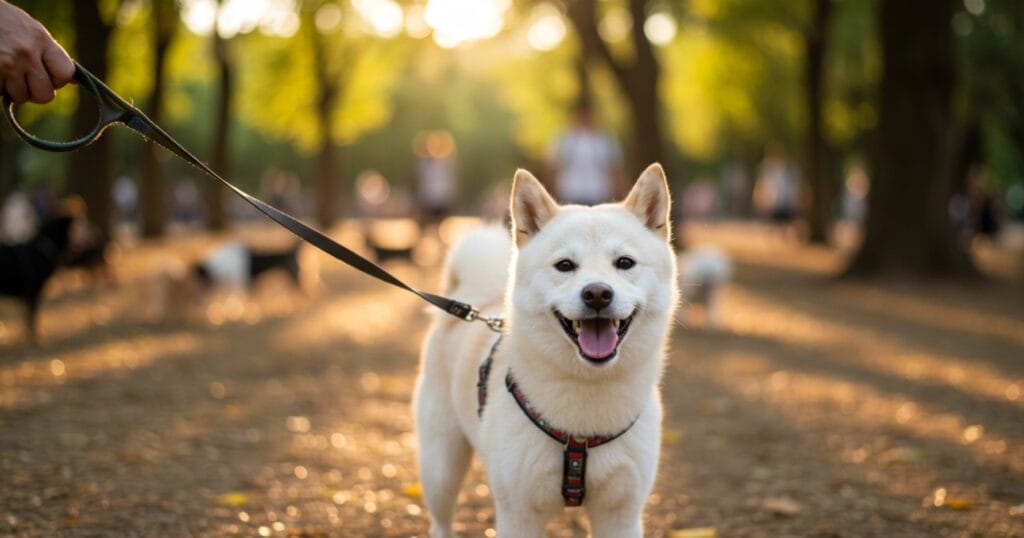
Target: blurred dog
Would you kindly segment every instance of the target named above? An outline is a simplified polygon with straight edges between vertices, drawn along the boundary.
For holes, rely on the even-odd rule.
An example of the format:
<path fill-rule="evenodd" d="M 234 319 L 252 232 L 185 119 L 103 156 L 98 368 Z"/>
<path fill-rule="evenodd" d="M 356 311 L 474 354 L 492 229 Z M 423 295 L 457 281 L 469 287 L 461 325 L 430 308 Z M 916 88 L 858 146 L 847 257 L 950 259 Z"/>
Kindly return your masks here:
<path fill-rule="evenodd" d="M 63 267 L 80 270 L 89 275 L 94 285 L 103 282 L 110 284 L 115 282 L 111 259 L 111 251 L 117 252 L 117 247 L 110 241 L 106 235 L 100 231 L 90 227 L 82 246 L 74 251 Z"/>
<path fill-rule="evenodd" d="M 269 273 L 280 273 L 285 275 L 295 288 L 304 294 L 310 294 L 318 279 L 318 269 L 315 257 L 300 256 L 301 241 L 284 250 L 255 250 L 240 241 L 232 241 L 216 247 L 203 260 L 193 263 L 186 268 L 177 267 L 164 271 L 161 310 L 165 311 L 169 308 L 176 312 L 181 312 L 202 301 L 214 291 L 250 292 L 256 280 Z"/>
<path fill-rule="evenodd" d="M 725 287 L 731 279 L 733 271 L 733 265 L 727 254 L 719 248 L 708 245 L 702 245 L 682 251 L 678 257 L 680 287 L 684 310 L 690 306 L 699 305 L 704 310 L 705 323 L 708 328 L 719 329 L 721 324 L 721 296 Z"/>
<path fill-rule="evenodd" d="M 68 260 L 80 243 L 85 223 L 80 217 L 85 212 L 77 209 L 67 209 L 58 216 L 44 221 L 32 238 L 25 242 L 12 245 L 0 245 L 0 294 L 19 300 L 25 306 L 25 322 L 27 338 L 30 344 L 38 346 L 38 314 L 45 285 L 60 265 Z"/>

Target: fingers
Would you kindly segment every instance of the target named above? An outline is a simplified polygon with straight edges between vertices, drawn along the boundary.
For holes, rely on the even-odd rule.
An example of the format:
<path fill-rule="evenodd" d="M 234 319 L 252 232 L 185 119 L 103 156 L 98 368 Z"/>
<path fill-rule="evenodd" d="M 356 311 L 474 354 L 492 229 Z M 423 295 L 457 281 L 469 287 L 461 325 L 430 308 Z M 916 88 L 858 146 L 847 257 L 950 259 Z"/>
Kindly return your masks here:
<path fill-rule="evenodd" d="M 13 73 L 9 73 L 4 81 L 4 89 L 14 102 L 19 104 L 28 101 L 30 96 L 23 74 L 18 71 Z"/>
<path fill-rule="evenodd" d="M 74 80 L 75 67 L 72 61 L 68 55 L 60 45 L 54 41 L 47 46 L 43 52 L 42 57 L 42 61 L 51 81 L 53 88 L 58 89 Z"/>
<path fill-rule="evenodd" d="M 50 76 L 45 69 L 40 61 L 35 61 L 27 71 L 25 78 L 29 93 L 29 99 L 33 102 L 42 104 L 47 103 L 54 98 L 55 92 Z"/>

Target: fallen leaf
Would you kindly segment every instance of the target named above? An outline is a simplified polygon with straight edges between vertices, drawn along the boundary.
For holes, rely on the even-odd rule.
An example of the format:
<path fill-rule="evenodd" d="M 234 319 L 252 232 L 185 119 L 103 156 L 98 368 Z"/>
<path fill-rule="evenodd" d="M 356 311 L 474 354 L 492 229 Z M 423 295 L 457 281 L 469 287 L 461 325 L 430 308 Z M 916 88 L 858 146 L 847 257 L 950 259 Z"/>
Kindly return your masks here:
<path fill-rule="evenodd" d="M 971 499 L 955 497 L 947 497 L 944 504 L 948 509 L 959 511 L 970 510 L 976 505 L 975 501 Z"/>
<path fill-rule="evenodd" d="M 673 530 L 669 533 L 669 538 L 717 538 L 717 533 L 715 527 L 704 527 L 702 528 L 693 528 Z"/>
<path fill-rule="evenodd" d="M 230 492 L 219 495 L 216 499 L 217 504 L 230 507 L 236 507 L 244 505 L 248 502 L 248 497 L 245 493 L 239 492 Z"/>
<path fill-rule="evenodd" d="M 880 463 L 885 464 L 895 464 L 914 463 L 919 461 L 923 458 L 924 453 L 921 449 L 912 447 L 895 447 L 886 451 L 879 456 Z"/>
<path fill-rule="evenodd" d="M 674 445 L 679 443 L 682 439 L 682 431 L 678 429 L 664 428 L 662 431 L 662 445 Z"/>
<path fill-rule="evenodd" d="M 762 511 L 775 515 L 789 517 L 793 517 L 800 513 L 802 506 L 796 501 L 787 497 L 771 497 L 763 500 L 760 507 Z"/>
<path fill-rule="evenodd" d="M 413 498 L 418 498 L 422 497 L 422 488 L 421 484 L 417 482 L 418 483 L 412 483 L 405 485 L 402 489 L 402 493 L 407 496 Z"/>

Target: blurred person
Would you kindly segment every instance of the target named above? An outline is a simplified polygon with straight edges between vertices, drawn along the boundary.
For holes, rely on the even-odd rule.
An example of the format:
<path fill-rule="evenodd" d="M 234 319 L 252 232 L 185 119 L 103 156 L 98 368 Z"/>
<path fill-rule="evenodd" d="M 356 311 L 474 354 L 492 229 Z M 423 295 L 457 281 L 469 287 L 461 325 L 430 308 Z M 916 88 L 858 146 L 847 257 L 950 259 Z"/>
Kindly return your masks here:
<path fill-rule="evenodd" d="M 866 215 L 867 203 L 867 197 L 870 187 L 870 181 L 863 167 L 855 164 L 847 173 L 843 186 L 840 205 L 840 216 L 841 220 L 857 224 L 861 223 Z"/>
<path fill-rule="evenodd" d="M 622 153 L 614 138 L 598 129 L 594 112 L 589 104 L 580 104 L 576 110 L 572 127 L 556 139 L 550 149 L 550 161 L 555 194 L 560 202 L 568 204 L 595 205 L 609 201 L 623 189 Z"/>
<path fill-rule="evenodd" d="M 137 184 L 130 178 L 122 175 L 117 178 L 113 185 L 113 196 L 118 215 L 122 222 L 130 222 L 135 220 L 138 215 L 138 198 L 139 196 Z"/>
<path fill-rule="evenodd" d="M 70 57 L 41 24 L 19 8 L 0 0 L 0 93 L 9 95 L 15 103 L 33 102 L 43 104 L 53 100 L 56 90 L 72 82 L 75 69 Z"/>
<path fill-rule="evenodd" d="M 31 238 L 37 229 L 38 217 L 29 197 L 25 192 L 17 191 L 7 197 L 0 213 L 0 243 L 15 244 L 24 242 Z"/>
<path fill-rule="evenodd" d="M 700 221 L 713 219 L 719 212 L 720 206 L 718 190 L 712 182 L 703 178 L 698 178 L 685 186 L 682 193 L 682 217 L 687 220 L 696 220 Z"/>
<path fill-rule="evenodd" d="M 30 201 L 37 217 L 44 220 L 52 216 L 58 212 L 59 204 L 58 198 L 54 193 L 53 189 L 48 185 L 42 184 L 33 188 L 30 195 Z"/>
<path fill-rule="evenodd" d="M 971 168 L 968 175 L 967 194 L 969 221 L 969 232 L 972 239 L 979 238 L 988 241 L 993 241 L 1001 230 L 1002 208 L 998 198 L 989 187 L 984 170 L 979 164 Z"/>
<path fill-rule="evenodd" d="M 418 137 L 414 144 L 417 156 L 416 169 L 416 194 L 421 213 L 421 226 L 434 227 L 450 214 L 457 197 L 455 161 L 455 144 L 451 134 L 445 131 L 434 131 Z"/>
<path fill-rule="evenodd" d="M 784 235 L 789 236 L 792 232 L 792 224 L 796 217 L 797 202 L 799 198 L 798 176 L 795 167 L 789 160 L 782 146 L 777 144 L 772 144 L 767 148 L 759 170 L 759 175 L 754 191 L 755 205 L 761 214 L 781 230 Z"/>
<path fill-rule="evenodd" d="M 725 203 L 725 212 L 730 217 L 740 217 L 745 216 L 749 210 L 749 196 L 750 192 L 748 172 L 740 161 L 733 159 L 727 163 L 723 172 L 723 180 Z"/>
<path fill-rule="evenodd" d="M 288 213 L 296 213 L 299 209 L 300 186 L 298 176 L 294 173 L 272 168 L 264 173 L 261 182 L 262 198 L 269 201 L 270 205 Z"/>
<path fill-rule="evenodd" d="M 183 224 L 188 225 L 193 223 L 199 219 L 200 215 L 200 197 L 198 189 L 193 181 L 185 178 L 180 178 L 174 185 L 172 189 L 172 211 L 173 219 Z"/>

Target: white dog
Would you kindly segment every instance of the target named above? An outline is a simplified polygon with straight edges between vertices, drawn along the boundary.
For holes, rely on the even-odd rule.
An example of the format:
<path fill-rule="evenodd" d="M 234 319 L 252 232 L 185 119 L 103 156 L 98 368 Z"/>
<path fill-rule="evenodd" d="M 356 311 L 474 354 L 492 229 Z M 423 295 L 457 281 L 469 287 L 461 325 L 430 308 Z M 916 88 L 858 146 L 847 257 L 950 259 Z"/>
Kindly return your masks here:
<path fill-rule="evenodd" d="M 506 316 L 508 323 L 503 336 L 455 319 L 438 319 L 425 344 L 415 400 L 420 472 L 426 504 L 433 517 L 432 537 L 450 537 L 456 499 L 473 450 L 482 455 L 495 501 L 497 532 L 503 538 L 542 537 L 546 522 L 566 506 L 582 505 L 588 512 L 594 537 L 642 537 L 641 513 L 654 481 L 659 457 L 661 413 L 659 385 L 670 323 L 677 297 L 675 259 L 669 243 L 669 193 L 663 169 L 655 163 L 642 174 L 624 202 L 590 207 L 557 205 L 533 175 L 521 170 L 516 173 L 512 194 L 514 246 L 507 232 L 495 228 L 474 230 L 457 244 L 450 256 L 444 279 L 448 294 L 481 308 L 484 314 Z"/>
<path fill-rule="evenodd" d="M 679 255 L 678 265 L 681 293 L 684 304 L 684 310 L 689 307 L 699 305 L 703 307 L 706 327 L 717 330 L 721 325 L 722 295 L 733 274 L 733 265 L 728 255 L 721 249 L 711 245 L 700 245 L 686 250 Z"/>

